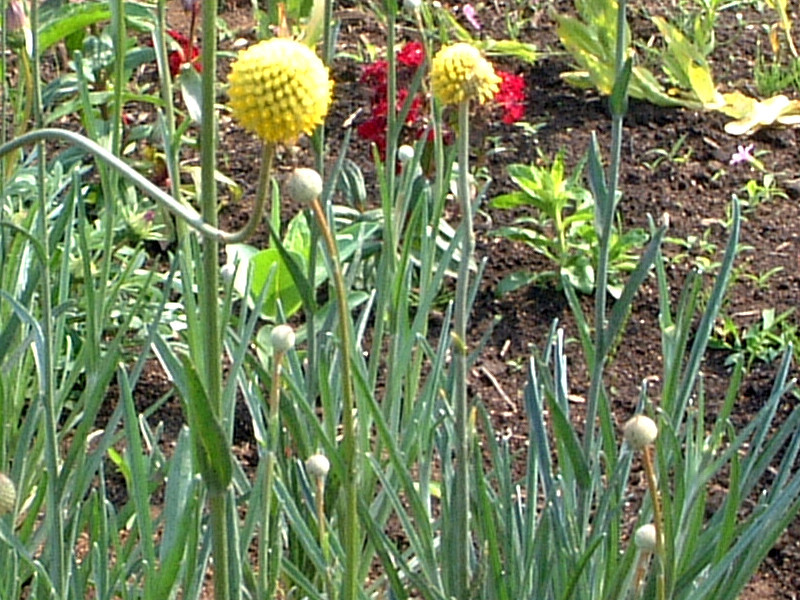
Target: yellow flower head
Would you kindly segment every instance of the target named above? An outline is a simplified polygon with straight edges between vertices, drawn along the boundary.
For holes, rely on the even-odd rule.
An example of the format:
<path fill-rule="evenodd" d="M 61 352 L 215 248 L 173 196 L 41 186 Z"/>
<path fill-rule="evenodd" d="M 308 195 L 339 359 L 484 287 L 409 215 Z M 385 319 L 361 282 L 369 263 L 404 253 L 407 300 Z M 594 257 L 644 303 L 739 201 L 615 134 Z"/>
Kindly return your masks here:
<path fill-rule="evenodd" d="M 457 104 L 464 101 L 474 99 L 482 104 L 497 93 L 501 79 L 496 74 L 492 65 L 483 57 L 478 49 L 466 43 L 459 43 L 442 48 L 432 59 L 431 80 L 433 94 L 444 104 Z"/>
<path fill-rule="evenodd" d="M 289 39 L 275 38 L 259 43 L 241 52 L 233 64 L 229 79 L 229 103 L 235 118 L 246 128 L 268 142 L 292 142 L 302 133 L 311 133 L 315 127 L 323 122 L 331 102 L 333 82 L 329 79 L 328 70 L 315 53 L 305 45 Z"/>

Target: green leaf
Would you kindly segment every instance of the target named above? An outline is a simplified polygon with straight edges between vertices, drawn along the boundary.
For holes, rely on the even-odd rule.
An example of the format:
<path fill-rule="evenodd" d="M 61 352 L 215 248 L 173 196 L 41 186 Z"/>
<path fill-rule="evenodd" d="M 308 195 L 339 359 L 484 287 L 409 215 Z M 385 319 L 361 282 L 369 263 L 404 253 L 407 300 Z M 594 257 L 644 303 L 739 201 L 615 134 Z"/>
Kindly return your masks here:
<path fill-rule="evenodd" d="M 186 105 L 190 118 L 196 123 L 201 123 L 202 119 L 202 80 L 200 75 L 192 65 L 184 64 L 181 68 L 179 79 L 182 97 Z"/>
<path fill-rule="evenodd" d="M 500 296 L 514 291 L 530 284 L 536 280 L 537 274 L 526 272 L 516 272 L 504 277 L 498 284 L 495 290 L 496 295 Z"/>
<path fill-rule="evenodd" d="M 302 305 L 302 299 L 293 277 L 283 257 L 277 248 L 270 248 L 258 252 L 251 257 L 246 265 L 240 265 L 240 272 L 247 273 L 248 268 L 251 276 L 251 298 L 257 298 L 261 294 L 264 287 L 268 286 L 266 297 L 261 312 L 268 317 L 276 317 L 279 301 L 286 317 L 294 314 Z M 306 262 L 302 254 L 294 251 L 288 250 L 289 255 L 301 269 L 305 270 Z"/>
<path fill-rule="evenodd" d="M 198 468 L 209 490 L 215 493 L 221 493 L 226 490 L 232 478 L 233 462 L 229 445 L 224 429 L 212 410 L 211 402 L 194 364 L 189 356 L 183 355 L 181 361 L 187 386 L 186 397 L 182 393 L 183 404 L 192 434 L 192 439 Z"/>
<path fill-rule="evenodd" d="M 67 3 L 59 5 L 57 14 L 52 14 L 40 28 L 39 35 L 39 51 L 42 55 L 49 48 L 65 38 L 100 22 L 111 19 L 111 11 L 107 2 L 82 2 L 80 3 Z"/>
<path fill-rule="evenodd" d="M 614 86 L 609 101 L 611 112 L 615 115 L 624 115 L 627 110 L 627 102 L 632 69 L 632 60 L 629 56 L 625 61 L 621 71 L 615 80 Z"/>
<path fill-rule="evenodd" d="M 585 294 L 589 294 L 594 290 L 595 276 L 594 270 L 588 258 L 562 268 L 561 274 L 566 276 L 571 285 L 576 289 Z"/>

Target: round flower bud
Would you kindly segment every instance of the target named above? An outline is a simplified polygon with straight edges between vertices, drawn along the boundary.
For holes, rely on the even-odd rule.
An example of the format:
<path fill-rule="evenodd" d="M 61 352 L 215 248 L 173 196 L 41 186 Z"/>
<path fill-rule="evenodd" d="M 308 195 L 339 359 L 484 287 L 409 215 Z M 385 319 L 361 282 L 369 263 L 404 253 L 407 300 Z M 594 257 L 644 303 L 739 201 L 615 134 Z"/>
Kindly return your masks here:
<path fill-rule="evenodd" d="M 321 196 L 323 188 L 323 182 L 321 177 L 318 172 L 313 169 L 307 168 L 298 168 L 294 170 L 287 183 L 287 190 L 291 198 L 296 201 L 303 204 L 309 204 Z"/>
<path fill-rule="evenodd" d="M 656 548 L 656 529 L 654 524 L 650 523 L 642 526 L 637 529 L 634 535 L 634 542 L 637 548 L 644 552 L 653 553 Z"/>
<path fill-rule="evenodd" d="M 323 454 L 315 454 L 308 458 L 305 463 L 306 469 L 310 476 L 317 478 L 324 478 L 328 475 L 330 468 L 330 462 Z"/>
<path fill-rule="evenodd" d="M 412 13 L 420 9 L 422 3 L 421 0 L 403 0 L 403 5 L 406 10 Z"/>
<path fill-rule="evenodd" d="M 634 449 L 639 450 L 653 443 L 657 437 L 658 431 L 656 423 L 650 418 L 640 414 L 633 417 L 626 422 L 623 428 L 623 434 L 624 438 Z"/>
<path fill-rule="evenodd" d="M 242 126 L 255 133 L 267 142 L 292 142 L 302 133 L 311 133 L 324 119 L 330 106 L 333 84 L 328 75 L 328 70 L 318 56 L 308 47 L 299 42 L 282 37 L 260 42 L 241 52 L 231 67 L 229 78 L 229 101 L 232 113 Z"/>
<path fill-rule="evenodd" d="M 235 275 L 236 271 L 236 266 L 231 263 L 227 263 L 221 267 L 220 275 L 224 283 L 230 283 L 233 279 Z"/>
<path fill-rule="evenodd" d="M 278 325 L 272 329 L 270 337 L 273 348 L 278 352 L 284 353 L 287 352 L 295 346 L 295 333 L 292 327 L 283 323 L 282 325 Z"/>
<path fill-rule="evenodd" d="M 11 479 L 0 471 L 0 515 L 8 513 L 12 511 L 16 503 L 16 491 L 15 486 Z"/>
<path fill-rule="evenodd" d="M 476 100 L 481 104 L 493 97 L 498 92 L 501 79 L 495 72 L 492 64 L 483 57 L 478 49 L 466 43 L 457 43 L 443 48 L 433 57 L 431 71 L 431 82 L 433 94 L 444 104 L 457 104 L 469 100 Z"/>
<path fill-rule="evenodd" d="M 397 151 L 397 157 L 400 162 L 404 164 L 410 162 L 414 158 L 415 152 L 413 147 L 409 145 L 404 144 L 399 147 Z"/>

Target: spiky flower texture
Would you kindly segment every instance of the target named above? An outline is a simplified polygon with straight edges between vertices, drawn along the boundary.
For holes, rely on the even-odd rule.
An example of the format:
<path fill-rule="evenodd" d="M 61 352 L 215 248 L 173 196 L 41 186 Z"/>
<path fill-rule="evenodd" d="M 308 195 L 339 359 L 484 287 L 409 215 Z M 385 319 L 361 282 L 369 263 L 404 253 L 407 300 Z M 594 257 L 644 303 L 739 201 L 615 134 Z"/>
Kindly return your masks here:
<path fill-rule="evenodd" d="M 493 66 L 483 57 L 478 49 L 466 43 L 457 43 L 441 49 L 433 58 L 431 70 L 431 81 L 433 94 L 445 105 L 456 104 L 469 100 L 476 100 L 481 104 L 490 99 L 498 92 L 501 79 L 495 72 Z"/>
<path fill-rule="evenodd" d="M 229 103 L 234 116 L 242 126 L 255 133 L 268 143 L 293 142 L 302 133 L 310 134 L 324 119 L 330 106 L 333 84 L 329 77 L 328 70 L 320 59 L 309 47 L 290 39 L 274 38 L 259 43 L 241 52 L 238 58 L 232 65 L 229 77 Z"/>

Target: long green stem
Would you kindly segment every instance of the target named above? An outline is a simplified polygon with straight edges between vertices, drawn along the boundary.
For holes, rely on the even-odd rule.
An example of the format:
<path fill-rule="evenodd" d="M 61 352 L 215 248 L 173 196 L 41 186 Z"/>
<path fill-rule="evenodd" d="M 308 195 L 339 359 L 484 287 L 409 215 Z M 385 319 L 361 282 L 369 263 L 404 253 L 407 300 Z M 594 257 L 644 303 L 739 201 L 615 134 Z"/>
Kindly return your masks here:
<path fill-rule="evenodd" d="M 272 538 L 271 526 L 272 504 L 272 494 L 276 457 L 278 448 L 280 397 L 283 358 L 285 354 L 281 351 L 275 351 L 269 400 L 268 433 L 266 456 L 264 498 L 264 510 L 259 552 L 260 567 L 259 572 L 262 592 L 270 588 L 268 581 L 269 575 L 270 553 L 278 550 L 269 548 Z"/>
<path fill-rule="evenodd" d="M 56 403 L 53 328 L 48 225 L 47 220 L 48 216 L 46 160 L 44 142 L 38 145 L 38 213 L 37 218 L 42 249 L 46 261 L 42 264 L 41 309 L 41 325 L 43 344 L 40 367 L 42 387 L 39 394 L 44 404 L 46 439 L 45 462 L 48 473 L 46 521 L 50 536 L 47 546 L 52 570 L 52 580 L 56 597 L 65 597 L 67 584 L 67 556 L 65 550 L 64 526 L 61 503 L 61 485 L 59 473 L 59 451 L 57 431 L 58 417 L 58 407 Z M 32 54 L 32 100 L 34 124 L 37 129 L 42 127 L 42 95 L 40 75 L 41 69 L 39 50 L 39 2 L 32 2 L 30 16 L 33 35 Z"/>
<path fill-rule="evenodd" d="M 215 103 L 216 99 L 216 25 L 218 0 L 205 0 L 202 4 L 202 34 L 203 38 L 202 57 L 203 66 L 201 112 L 202 116 L 200 136 L 201 189 L 200 198 L 203 221 L 211 227 L 217 228 L 216 151 L 217 136 Z M 216 237 L 207 237 L 203 240 L 202 257 L 202 283 L 199 295 L 199 308 L 202 315 L 201 325 L 205 343 L 201 357 L 193 357 L 196 364 L 203 365 L 204 382 L 213 414 L 223 423 L 224 410 L 222 388 L 222 346 L 219 307 L 219 243 Z M 214 592 L 216 600 L 234 600 L 240 596 L 234 569 L 240 569 L 235 556 L 230 555 L 234 545 L 230 543 L 232 532 L 229 527 L 229 513 L 234 509 L 231 505 L 232 495 L 227 491 L 212 491 L 209 496 L 210 522 L 214 563 Z"/>
<path fill-rule="evenodd" d="M 343 600 L 355 600 L 358 595 L 358 571 L 361 546 L 358 519 L 358 473 L 356 455 L 356 422 L 354 414 L 355 402 L 351 364 L 352 332 L 345 285 L 337 245 L 322 206 L 318 198 L 311 203 L 312 208 L 329 255 L 339 313 L 339 328 L 340 340 L 342 389 L 343 395 L 342 420 L 343 431 L 342 450 L 345 473 L 342 484 L 345 496 L 344 537 L 345 569 L 342 593 Z"/>
<path fill-rule="evenodd" d="M 612 134 L 606 196 L 594 199 L 601 210 L 598 245 L 598 260 L 595 278 L 595 307 L 594 316 L 595 338 L 595 355 L 593 359 L 592 376 L 587 404 L 585 443 L 584 447 L 587 454 L 593 452 L 595 423 L 598 405 L 602 398 L 602 381 L 606 359 L 611 340 L 606 339 L 606 326 L 607 310 L 606 299 L 608 279 L 608 270 L 612 228 L 616 209 L 623 129 L 623 114 L 612 112 Z M 623 70 L 625 48 L 626 14 L 626 0 L 619 0 L 617 18 L 617 37 L 615 53 L 615 72 L 618 80 Z"/>
<path fill-rule="evenodd" d="M 468 520 L 469 504 L 469 448 L 467 378 L 467 326 L 469 315 L 469 260 L 473 253 L 475 243 L 469 181 L 469 101 L 459 103 L 458 162 L 458 173 L 457 186 L 459 206 L 462 213 L 462 232 L 458 282 L 456 283 L 453 340 L 454 387 L 453 400 L 455 418 L 456 456 L 455 487 L 451 503 L 451 512 L 453 532 L 453 551 L 458 554 L 448 559 L 454 561 L 455 569 L 452 594 L 455 598 L 466 599 L 469 582 L 469 524 Z"/>

